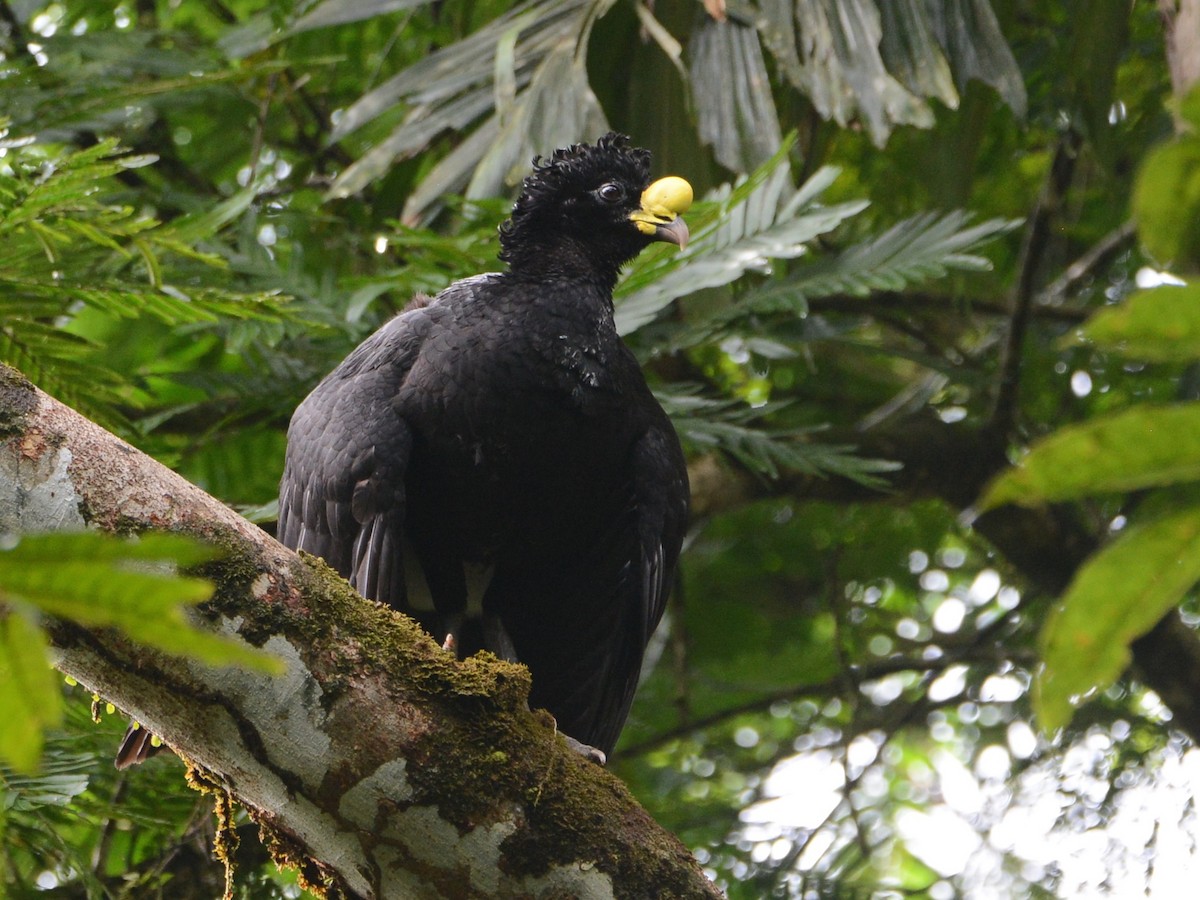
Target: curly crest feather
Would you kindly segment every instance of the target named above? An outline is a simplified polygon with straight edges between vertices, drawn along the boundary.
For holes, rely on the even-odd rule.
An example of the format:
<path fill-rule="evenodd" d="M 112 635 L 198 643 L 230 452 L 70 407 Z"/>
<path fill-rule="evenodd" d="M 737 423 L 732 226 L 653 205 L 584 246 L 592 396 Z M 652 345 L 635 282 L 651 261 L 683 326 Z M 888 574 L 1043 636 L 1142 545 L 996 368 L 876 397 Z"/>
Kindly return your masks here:
<path fill-rule="evenodd" d="M 500 226 L 501 260 L 511 264 L 518 261 L 525 252 L 538 245 L 538 235 L 571 227 L 582 198 L 605 181 L 618 181 L 628 187 L 631 197 L 636 198 L 649 182 L 651 155 L 648 150 L 631 146 L 629 137 L 611 131 L 592 144 L 580 143 L 556 150 L 548 157 L 534 157 L 533 172 L 524 180 L 521 193 L 514 205 L 511 217 Z"/>

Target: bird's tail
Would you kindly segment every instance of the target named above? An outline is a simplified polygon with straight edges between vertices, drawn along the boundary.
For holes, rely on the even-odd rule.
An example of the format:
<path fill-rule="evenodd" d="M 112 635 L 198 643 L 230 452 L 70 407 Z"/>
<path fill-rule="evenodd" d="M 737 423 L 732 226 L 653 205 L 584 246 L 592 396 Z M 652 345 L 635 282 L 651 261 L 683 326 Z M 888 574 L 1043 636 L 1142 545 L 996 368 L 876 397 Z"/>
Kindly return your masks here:
<path fill-rule="evenodd" d="M 118 770 L 123 770 L 143 762 L 160 751 L 162 743 L 136 721 L 132 721 L 122 740 L 115 759 L 115 765 Z"/>

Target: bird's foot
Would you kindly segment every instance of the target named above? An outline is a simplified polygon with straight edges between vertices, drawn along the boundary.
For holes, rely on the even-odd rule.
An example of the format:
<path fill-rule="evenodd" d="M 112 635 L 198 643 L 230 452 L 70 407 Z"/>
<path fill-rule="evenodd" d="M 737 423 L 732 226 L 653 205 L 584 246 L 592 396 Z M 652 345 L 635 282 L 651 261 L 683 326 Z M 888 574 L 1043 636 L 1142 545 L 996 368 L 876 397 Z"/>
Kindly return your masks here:
<path fill-rule="evenodd" d="M 441 645 L 442 649 L 457 656 L 463 627 L 463 616 L 459 613 L 452 613 L 445 616 L 442 622 L 445 631 L 445 635 Z"/>
<path fill-rule="evenodd" d="M 603 767 L 606 765 L 607 759 L 606 754 L 601 750 L 597 748 L 583 743 L 575 739 L 568 735 L 562 734 L 567 744 L 571 749 L 585 758 Z"/>
<path fill-rule="evenodd" d="M 547 710 L 539 708 L 533 711 L 534 715 L 539 718 L 552 729 L 554 733 L 561 735 L 570 749 L 584 758 L 601 766 L 605 766 L 607 762 L 607 756 L 604 751 L 576 739 L 560 730 L 556 718 Z"/>

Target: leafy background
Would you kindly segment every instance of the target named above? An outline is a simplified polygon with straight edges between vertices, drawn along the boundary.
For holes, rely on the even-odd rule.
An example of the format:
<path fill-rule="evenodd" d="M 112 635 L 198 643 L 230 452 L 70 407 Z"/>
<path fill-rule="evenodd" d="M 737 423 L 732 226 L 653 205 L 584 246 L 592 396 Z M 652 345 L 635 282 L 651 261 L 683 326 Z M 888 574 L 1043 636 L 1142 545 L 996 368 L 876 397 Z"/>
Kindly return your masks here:
<path fill-rule="evenodd" d="M 1108 888 L 1153 892 L 1194 856 L 1194 724 L 1163 674 L 1129 669 L 1162 618 L 1194 624 L 1199 552 L 1196 287 L 1186 282 L 1200 259 L 1200 100 L 1171 79 L 1156 5 L 1004 0 L 768 0 L 752 3 L 610 0 L 309 0 L 145 0 L 119 4 L 0 0 L 0 360 L 269 527 L 290 412 L 318 378 L 413 294 L 495 266 L 496 228 L 532 155 L 616 127 L 654 151 L 657 171 L 684 174 L 704 198 L 688 217 L 695 239 L 683 255 L 657 247 L 634 262 L 618 290 L 617 320 L 688 445 L 697 502 L 682 575 L 614 767 L 660 821 L 680 834 L 732 896 L 1081 896 Z M 124 721 L 90 698 L 35 676 L 51 730 L 36 764 L 43 723 L 1 679 L 0 884 L 13 897 L 216 896 L 225 877 L 208 855 L 212 816 L 167 755 L 124 775 L 108 765 Z M 111 597 L 139 589 L 122 558 L 143 552 L 84 538 L 52 548 L 10 538 L 0 556 L 0 646 L 5 674 L 36 671 L 43 614 L 65 612 L 102 577 Z M 243 897 L 297 896 L 292 876 L 274 870 L 248 832 L 235 890 Z M 161 573 L 162 621 L 178 618 L 169 602 L 204 593 Z M 163 545 L 159 558 L 186 561 L 191 551 Z M 62 579 L 63 558 L 88 576 Z"/>

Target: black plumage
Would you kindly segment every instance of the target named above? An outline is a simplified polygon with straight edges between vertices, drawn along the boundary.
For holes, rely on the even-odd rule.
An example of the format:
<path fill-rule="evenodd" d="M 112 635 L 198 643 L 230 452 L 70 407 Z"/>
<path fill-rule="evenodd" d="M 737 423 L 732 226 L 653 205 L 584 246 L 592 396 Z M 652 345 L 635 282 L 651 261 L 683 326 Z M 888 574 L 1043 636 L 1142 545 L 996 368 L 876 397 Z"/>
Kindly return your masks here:
<path fill-rule="evenodd" d="M 614 326 L 612 294 L 620 266 L 655 240 L 687 241 L 680 214 L 691 201 L 691 190 L 681 178 L 663 179 L 649 186 L 649 153 L 612 134 L 593 145 L 575 145 L 537 162 L 499 236 L 507 271 L 457 281 L 435 297 L 417 300 L 358 347 L 298 406 L 291 423 L 280 499 L 279 540 L 323 557 L 363 594 L 417 616 L 437 638 L 465 653 L 481 646 L 527 665 L 532 673 L 532 705 L 550 710 L 564 733 L 609 754 L 628 714 L 646 645 L 663 612 L 680 550 L 688 507 L 687 470 L 676 434 Z M 422 610 L 422 595 L 432 597 L 433 613 Z"/>

